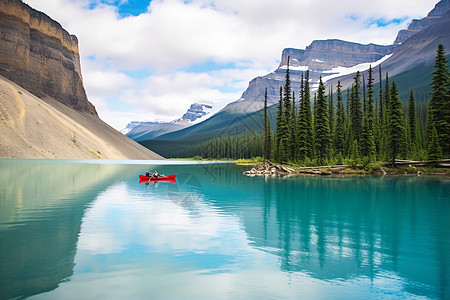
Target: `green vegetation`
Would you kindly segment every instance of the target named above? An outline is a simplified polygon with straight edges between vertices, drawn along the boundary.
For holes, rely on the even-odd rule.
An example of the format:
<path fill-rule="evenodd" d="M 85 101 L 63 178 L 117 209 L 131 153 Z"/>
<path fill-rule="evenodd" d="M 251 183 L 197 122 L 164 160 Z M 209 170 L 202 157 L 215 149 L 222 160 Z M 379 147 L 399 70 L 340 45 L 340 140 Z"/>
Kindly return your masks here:
<path fill-rule="evenodd" d="M 237 164 L 254 164 L 264 162 L 264 159 L 265 158 L 257 156 L 259 157 L 254 157 L 247 159 L 239 159 L 237 160 Z"/>
<path fill-rule="evenodd" d="M 320 77 L 318 92 L 314 96 L 314 113 L 312 117 L 312 137 L 306 134 L 309 127 L 309 119 L 306 113 L 308 109 L 301 105 L 308 102 L 304 95 L 309 95 L 309 88 L 305 88 L 302 81 L 301 87 L 300 106 L 297 120 L 294 119 L 295 115 L 290 114 L 289 94 L 285 92 L 283 101 L 279 102 L 277 110 L 276 137 L 274 152 L 270 158 L 279 163 L 293 163 L 306 166 L 311 164 L 322 165 L 342 164 L 370 166 L 373 162 L 390 160 L 394 167 L 396 159 L 437 159 L 450 156 L 450 78 L 443 46 L 438 46 L 435 67 L 431 83 L 432 91 L 426 123 L 427 131 L 425 135 L 419 124 L 414 94 L 411 88 L 408 105 L 405 110 L 399 95 L 398 86 L 394 80 L 390 85 L 388 73 L 386 74 L 383 92 L 380 67 L 379 100 L 375 108 L 373 76 L 371 66 L 368 73 L 367 88 L 364 78 L 357 72 L 351 89 L 347 94 L 347 114 L 342 103 L 341 87 L 339 81 L 337 88 L 337 109 L 334 115 L 331 88 L 329 95 L 325 96 L 325 88 Z M 290 91 L 289 66 L 287 67 L 285 89 Z M 290 128 L 293 124 L 298 124 L 292 135 L 286 128 Z M 296 151 L 289 151 L 290 145 L 299 145 Z"/>
<path fill-rule="evenodd" d="M 297 105 L 290 80 L 289 65 L 286 71 L 285 84 L 280 87 L 280 96 L 278 104 L 267 108 L 267 94 L 265 94 L 264 109 L 250 114 L 234 115 L 222 112 L 211 118 L 207 129 L 203 123 L 189 127 L 190 135 L 183 136 L 182 132 L 172 133 L 178 137 L 175 141 L 168 138 L 140 142 L 165 157 L 187 157 L 200 156 L 205 159 L 246 159 L 254 157 L 261 157 L 280 163 L 296 166 L 338 165 L 345 164 L 359 172 L 370 172 L 378 169 L 377 162 L 401 159 L 422 160 L 449 157 L 450 127 L 449 75 L 446 56 L 443 47 L 439 46 L 434 67 L 422 66 L 391 78 L 379 67 L 376 81 L 371 67 L 366 80 L 358 71 L 355 75 L 353 85 L 343 95 L 339 81 L 334 95 L 331 86 L 327 96 L 322 82 L 316 94 L 311 95 L 309 82 L 309 71 L 302 73 Z M 310 105 L 312 95 L 314 100 L 314 106 Z"/>

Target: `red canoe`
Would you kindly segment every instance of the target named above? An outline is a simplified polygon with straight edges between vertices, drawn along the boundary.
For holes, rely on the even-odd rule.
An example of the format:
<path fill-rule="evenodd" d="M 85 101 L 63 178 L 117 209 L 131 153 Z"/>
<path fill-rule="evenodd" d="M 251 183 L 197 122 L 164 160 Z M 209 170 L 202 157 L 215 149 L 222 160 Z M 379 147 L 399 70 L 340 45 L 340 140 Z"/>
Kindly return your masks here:
<path fill-rule="evenodd" d="M 156 178 L 153 178 L 150 176 L 139 175 L 139 179 L 142 180 L 147 180 L 147 182 L 150 178 L 150 181 L 156 181 L 167 180 L 174 179 L 176 178 L 176 174 L 172 174 L 174 175 L 162 176 L 160 176 Z"/>

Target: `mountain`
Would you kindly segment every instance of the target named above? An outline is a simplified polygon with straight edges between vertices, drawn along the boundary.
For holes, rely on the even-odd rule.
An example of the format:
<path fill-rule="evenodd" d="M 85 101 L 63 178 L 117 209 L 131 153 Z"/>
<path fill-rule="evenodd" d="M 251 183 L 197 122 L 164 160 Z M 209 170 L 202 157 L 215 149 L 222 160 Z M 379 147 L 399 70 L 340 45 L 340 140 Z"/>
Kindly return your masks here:
<path fill-rule="evenodd" d="M 347 78 L 352 78 L 355 72 L 367 70 L 369 65 L 376 66 L 382 63 L 384 71 L 388 71 L 390 75 L 396 75 L 414 68 L 423 63 L 429 63 L 434 59 L 435 51 L 439 42 L 445 46 L 448 42 L 449 27 L 445 28 L 446 15 L 450 8 L 450 0 L 442 0 L 436 4 L 433 10 L 428 13 L 427 17 L 420 20 L 413 20 L 406 30 L 401 30 L 398 34 L 393 45 L 378 45 L 372 44 L 364 45 L 335 39 L 325 40 L 316 40 L 304 49 L 287 48 L 283 50 L 280 64 L 276 70 L 266 75 L 257 77 L 249 82 L 249 86 L 238 100 L 229 104 L 224 110 L 247 113 L 261 109 L 263 105 L 265 87 L 268 91 L 268 105 L 276 104 L 279 99 L 279 89 L 284 83 L 288 57 L 290 57 L 290 71 L 292 86 L 297 93 L 300 85 L 300 75 L 309 69 L 310 75 L 310 82 L 312 89 L 317 88 L 319 77 L 323 76 L 323 81 L 336 87 L 337 80 L 341 80 L 345 89 L 352 84 Z M 404 45 L 402 44 L 431 25 L 434 30 L 428 30 Z"/>
<path fill-rule="evenodd" d="M 142 121 L 134 121 L 129 123 L 121 132 L 132 139 L 138 141 L 155 138 L 161 135 L 182 129 L 205 120 L 205 117 L 209 117 L 211 111 L 214 108 L 210 105 L 198 103 L 193 103 L 183 116 L 170 122 L 160 122 L 156 121 L 152 122 Z"/>
<path fill-rule="evenodd" d="M 136 141 L 155 138 L 160 135 L 179 130 L 187 126 L 179 125 L 174 123 L 168 122 L 158 122 L 134 121 L 129 123 L 125 129 L 120 131 L 128 137 Z"/>
<path fill-rule="evenodd" d="M 407 29 L 400 30 L 394 42 L 394 45 L 399 45 L 403 43 L 408 39 L 425 28 L 434 23 L 439 22 L 439 19 L 447 13 L 450 9 L 450 0 L 443 0 L 436 4 L 436 5 L 432 11 L 430 11 L 426 17 L 419 20 L 415 19 L 410 24 Z"/>
<path fill-rule="evenodd" d="M 427 94 L 430 89 L 431 72 L 433 68 L 437 48 L 440 43 L 448 50 L 450 47 L 450 0 L 446 0 L 437 4 L 436 7 L 442 7 L 441 3 L 445 1 L 447 12 L 439 17 L 435 16 L 432 23 L 422 30 L 417 32 L 409 37 L 406 41 L 397 46 L 393 53 L 382 65 L 382 69 L 383 75 L 386 71 L 391 77 L 408 73 L 409 80 L 403 85 L 399 84 L 399 88 L 407 89 L 408 93 L 410 88 L 421 91 L 424 97 L 416 97 L 419 101 L 429 99 Z M 344 76 L 327 81 L 327 85 L 336 86 L 339 79 L 344 87 L 351 86 L 353 74 Z M 367 76 L 367 69 L 361 74 Z M 423 70 L 428 70 L 424 74 Z M 402 99 L 407 99 L 407 96 Z"/>
<path fill-rule="evenodd" d="M 44 14 L 33 9 L 19 0 L 1 0 L 0 5 L 0 27 L 1 33 L 0 54 L 0 74 L 28 90 L 38 97 L 50 96 L 74 108 L 96 114 L 95 108 L 88 100 L 83 85 L 80 62 L 80 58 L 77 38 L 63 29 L 61 25 Z"/>
<path fill-rule="evenodd" d="M 263 108 L 264 94 L 266 87 L 268 92 L 268 104 L 271 105 L 277 103 L 279 99 L 279 89 L 284 83 L 288 57 L 290 57 L 290 62 L 289 66 L 292 86 L 300 88 L 300 76 L 308 69 L 310 73 L 311 87 L 318 87 L 319 76 L 332 76 L 336 77 L 343 73 L 349 73 L 367 69 L 369 63 L 375 64 L 390 55 L 394 51 L 395 45 L 385 46 L 371 44 L 365 45 L 334 39 L 330 40 L 317 40 L 312 42 L 305 50 L 299 49 L 287 48 L 283 50 L 280 64 L 276 70 L 266 75 L 258 77 L 250 81 L 248 88 L 244 92 L 239 100 L 231 103 L 223 109 L 236 112 L 241 111 L 249 113 Z"/>
<path fill-rule="evenodd" d="M 205 118 L 204 117 L 211 113 L 211 112 L 213 108 L 211 105 L 198 103 L 193 103 L 184 115 L 180 118 L 171 122 L 175 124 L 188 126 L 199 122 L 204 120 Z"/>
<path fill-rule="evenodd" d="M 284 83 L 287 61 L 290 56 L 290 71 L 292 88 L 296 93 L 296 101 L 300 85 L 299 78 L 302 72 L 309 70 L 312 90 L 316 87 L 318 78 L 321 74 L 326 85 L 336 87 L 338 79 L 345 89 L 351 86 L 355 71 L 360 71 L 366 76 L 370 64 L 373 68 L 381 63 L 383 74 L 388 71 L 390 79 L 395 79 L 399 87 L 400 96 L 405 102 L 408 98 L 410 88 L 414 89 L 416 96 L 416 101 L 427 101 L 429 97 L 431 74 L 437 47 L 440 43 L 450 50 L 450 0 L 441 0 L 425 19 L 413 21 L 408 28 L 408 37 L 403 33 L 399 32 L 395 44 L 386 46 L 370 44 L 364 45 L 337 40 L 315 41 L 304 50 L 288 48 L 283 50 L 281 61 L 277 69 L 269 74 L 253 79 L 240 99 L 231 103 L 221 111 L 209 119 L 199 124 L 174 132 L 159 136 L 157 140 L 141 141 L 142 144 L 165 155 L 176 156 L 173 150 L 190 143 L 199 143 L 218 136 L 232 135 L 253 130 L 260 131 L 262 122 L 262 111 L 265 89 L 267 86 L 269 105 L 279 101 L 279 89 Z M 270 107 L 272 124 L 274 126 L 274 106 Z"/>
<path fill-rule="evenodd" d="M 161 159 L 162 157 L 124 136 L 98 118 L 94 105 L 88 101 L 82 79 L 77 38 L 63 29 L 61 25 L 44 14 L 33 9 L 19 0 L 0 0 L 0 158 L 96 158 L 119 159 Z"/>

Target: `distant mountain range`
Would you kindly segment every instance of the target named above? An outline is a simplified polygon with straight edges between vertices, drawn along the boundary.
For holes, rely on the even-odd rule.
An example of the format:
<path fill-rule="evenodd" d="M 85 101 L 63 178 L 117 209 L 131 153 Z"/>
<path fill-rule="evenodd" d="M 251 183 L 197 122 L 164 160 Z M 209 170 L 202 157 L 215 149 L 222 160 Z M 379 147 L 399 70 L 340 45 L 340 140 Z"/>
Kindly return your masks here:
<path fill-rule="evenodd" d="M 183 116 L 170 122 L 148 121 L 132 121 L 120 132 L 136 141 L 138 141 L 155 138 L 161 135 L 185 128 L 203 121 L 210 116 L 213 108 L 211 105 L 198 103 L 193 103 Z"/>
<path fill-rule="evenodd" d="M 317 85 L 318 80 L 321 75 L 327 86 L 336 87 L 338 79 L 345 89 L 351 86 L 355 71 L 359 71 L 366 76 L 369 65 L 376 66 L 380 64 L 384 76 L 385 72 L 389 72 L 389 77 L 397 81 L 402 99 L 406 100 L 410 89 L 415 89 L 417 101 L 425 101 L 429 99 L 428 93 L 435 55 L 438 44 L 443 44 L 446 49 L 450 49 L 450 0 L 441 0 L 425 18 L 412 21 L 408 28 L 399 32 L 393 44 L 384 46 L 371 44 L 365 45 L 339 40 L 322 40 L 314 41 L 305 50 L 288 48 L 283 50 L 280 64 L 276 70 L 266 75 L 257 77 L 250 82 L 248 87 L 237 101 L 232 102 L 219 112 L 205 121 L 187 128 L 161 135 L 152 140 L 140 140 L 142 144 L 158 153 L 168 156 L 177 156 L 176 150 L 186 145 L 202 142 L 218 136 L 234 135 L 253 130 L 261 131 L 262 117 L 261 110 L 263 106 L 265 88 L 268 88 L 268 98 L 269 106 L 277 103 L 279 99 L 279 89 L 284 83 L 287 61 L 290 56 L 290 73 L 293 90 L 298 93 L 300 86 L 300 75 L 308 69 L 310 73 L 310 84 L 313 90 Z M 270 110 L 274 121 L 274 105 Z"/>

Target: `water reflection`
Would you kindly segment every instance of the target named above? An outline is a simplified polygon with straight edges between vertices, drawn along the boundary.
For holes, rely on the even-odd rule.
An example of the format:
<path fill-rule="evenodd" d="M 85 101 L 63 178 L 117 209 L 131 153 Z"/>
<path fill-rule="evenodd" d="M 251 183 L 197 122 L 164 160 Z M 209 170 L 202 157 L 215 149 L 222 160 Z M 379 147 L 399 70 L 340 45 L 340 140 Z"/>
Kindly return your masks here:
<path fill-rule="evenodd" d="M 0 160 L 0 298 L 5 299 L 21 296 L 27 296 L 56 288 L 59 283 L 73 274 L 74 260 L 82 219 L 86 205 L 94 200 L 99 190 L 103 189 L 112 182 L 133 173 L 133 169 L 123 165 L 106 165 L 80 164 L 69 162 L 17 160 Z"/>
<path fill-rule="evenodd" d="M 157 166 L 161 172 L 177 173 L 177 183 L 140 184 L 136 174 L 147 168 L 141 165 L 52 163 L 40 162 L 6 165 L 0 160 L 0 197 L 0 282 L 1 298 L 36 295 L 32 298 L 53 299 L 88 298 L 131 299 L 205 298 L 226 299 L 297 298 L 301 294 L 306 299 L 418 298 L 449 299 L 450 271 L 450 183 L 446 178 L 363 177 L 297 177 L 266 180 L 243 176 L 239 167 L 223 165 L 182 166 Z M 35 180 L 23 179 L 24 170 L 33 173 Z"/>

